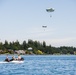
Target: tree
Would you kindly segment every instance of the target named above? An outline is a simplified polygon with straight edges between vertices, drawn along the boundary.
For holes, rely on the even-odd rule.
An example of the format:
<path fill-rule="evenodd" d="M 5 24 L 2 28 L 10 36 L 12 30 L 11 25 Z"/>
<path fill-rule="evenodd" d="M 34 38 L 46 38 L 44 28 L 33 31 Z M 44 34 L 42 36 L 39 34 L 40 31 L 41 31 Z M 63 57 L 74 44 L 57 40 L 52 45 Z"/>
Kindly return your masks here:
<path fill-rule="evenodd" d="M 0 50 L 4 49 L 3 48 L 3 45 L 1 41 L 0 43 Z"/>
<path fill-rule="evenodd" d="M 46 45 L 45 41 L 43 41 L 43 42 L 43 46 L 45 49 Z"/>
<path fill-rule="evenodd" d="M 25 50 L 27 49 L 27 45 L 26 41 L 23 41 L 22 45 L 22 49 Z"/>
<path fill-rule="evenodd" d="M 9 49 L 9 45 L 7 40 L 5 40 L 5 42 L 3 46 L 4 46 L 4 49 Z"/>

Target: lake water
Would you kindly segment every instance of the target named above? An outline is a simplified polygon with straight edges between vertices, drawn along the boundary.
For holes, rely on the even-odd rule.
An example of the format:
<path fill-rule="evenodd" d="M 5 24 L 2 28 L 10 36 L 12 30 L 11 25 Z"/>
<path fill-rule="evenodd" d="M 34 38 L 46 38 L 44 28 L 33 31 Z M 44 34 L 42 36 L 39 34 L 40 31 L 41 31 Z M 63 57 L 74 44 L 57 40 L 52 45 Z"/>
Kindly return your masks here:
<path fill-rule="evenodd" d="M 21 57 L 24 57 L 25 60 L 24 63 L 0 63 L 0 75 L 76 75 L 76 56 L 74 55 L 25 55 Z M 4 55 L 0 55 L 0 62 L 2 62 L 4 60 L 6 56 Z M 8 56 L 11 57 L 11 56 L 12 55 Z"/>

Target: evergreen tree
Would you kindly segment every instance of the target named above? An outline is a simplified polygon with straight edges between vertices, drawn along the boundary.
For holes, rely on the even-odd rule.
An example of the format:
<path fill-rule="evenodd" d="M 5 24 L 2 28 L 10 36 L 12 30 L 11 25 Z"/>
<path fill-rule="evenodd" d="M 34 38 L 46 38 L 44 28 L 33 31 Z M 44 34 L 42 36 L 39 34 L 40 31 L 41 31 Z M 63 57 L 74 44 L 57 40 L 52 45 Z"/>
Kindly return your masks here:
<path fill-rule="evenodd" d="M 22 45 L 22 49 L 25 50 L 27 49 L 27 45 L 26 41 L 23 41 Z"/>

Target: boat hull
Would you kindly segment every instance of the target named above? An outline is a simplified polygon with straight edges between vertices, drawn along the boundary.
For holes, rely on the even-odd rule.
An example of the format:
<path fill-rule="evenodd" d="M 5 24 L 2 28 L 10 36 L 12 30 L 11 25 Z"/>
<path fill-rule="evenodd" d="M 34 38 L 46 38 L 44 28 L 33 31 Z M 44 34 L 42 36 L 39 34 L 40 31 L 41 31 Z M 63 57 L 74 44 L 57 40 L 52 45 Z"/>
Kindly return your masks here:
<path fill-rule="evenodd" d="M 17 61 L 13 60 L 15 61 L 11 61 L 9 62 L 16 63 L 24 63 L 24 61 Z"/>

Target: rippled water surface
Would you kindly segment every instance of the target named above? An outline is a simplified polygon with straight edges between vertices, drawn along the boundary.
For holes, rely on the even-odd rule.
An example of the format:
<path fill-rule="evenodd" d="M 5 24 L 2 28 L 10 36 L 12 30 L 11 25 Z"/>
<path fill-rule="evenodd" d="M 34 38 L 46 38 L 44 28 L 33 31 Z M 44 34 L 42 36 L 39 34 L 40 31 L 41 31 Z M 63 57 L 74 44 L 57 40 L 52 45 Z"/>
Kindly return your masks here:
<path fill-rule="evenodd" d="M 76 75 L 76 56 L 74 55 L 58 55 L 60 56 L 56 55 L 25 55 L 21 57 L 24 57 L 25 60 L 24 63 L 0 63 L 0 75 Z M 2 62 L 5 58 L 7 56 L 3 55 L 0 55 L 0 62 Z M 12 55 L 8 56 L 11 57 L 12 57 Z"/>

